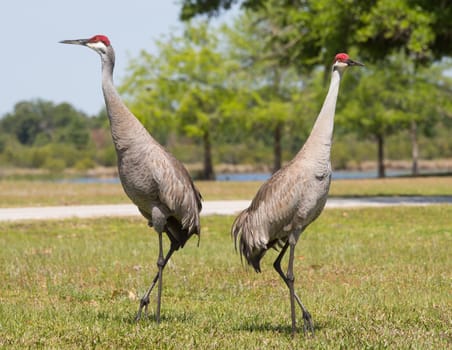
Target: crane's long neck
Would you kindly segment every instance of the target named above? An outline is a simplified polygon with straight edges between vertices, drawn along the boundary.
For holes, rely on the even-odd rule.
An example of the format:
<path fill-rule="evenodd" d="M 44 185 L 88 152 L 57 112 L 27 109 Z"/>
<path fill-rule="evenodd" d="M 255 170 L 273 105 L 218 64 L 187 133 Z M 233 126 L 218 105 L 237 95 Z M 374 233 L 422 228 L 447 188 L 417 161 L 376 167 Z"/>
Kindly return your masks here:
<path fill-rule="evenodd" d="M 138 138 L 140 134 L 149 136 L 142 125 L 138 120 L 128 109 L 122 101 L 113 83 L 113 72 L 115 59 L 113 50 L 110 46 L 106 54 L 101 55 L 102 61 L 102 86 L 107 112 L 109 118 L 112 136 L 115 147 L 117 151 L 128 148 L 131 142 Z"/>
<path fill-rule="evenodd" d="M 319 160 L 324 159 L 329 161 L 334 127 L 334 121 L 336 104 L 342 72 L 340 69 L 333 69 L 332 76 L 328 92 L 320 112 L 316 120 L 310 135 L 304 145 L 302 149 L 309 149 L 308 153 L 318 157 Z"/>

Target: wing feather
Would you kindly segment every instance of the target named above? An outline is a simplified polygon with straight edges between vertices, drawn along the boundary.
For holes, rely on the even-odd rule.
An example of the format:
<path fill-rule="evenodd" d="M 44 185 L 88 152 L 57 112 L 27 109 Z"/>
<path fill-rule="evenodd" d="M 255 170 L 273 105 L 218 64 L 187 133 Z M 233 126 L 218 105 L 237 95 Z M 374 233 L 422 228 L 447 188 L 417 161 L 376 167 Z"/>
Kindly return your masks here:
<path fill-rule="evenodd" d="M 231 232 L 234 238 L 237 249 L 237 241 L 240 240 L 240 252 L 257 271 L 260 271 L 259 263 L 265 252 L 276 244 L 279 245 L 285 242 L 297 223 L 297 213 L 301 195 L 300 188 L 303 188 L 303 177 L 291 174 L 290 168 L 286 167 L 273 175 L 259 190 L 248 208 L 241 212 L 234 222 Z"/>
<path fill-rule="evenodd" d="M 151 212 L 153 207 L 158 207 L 166 217 L 173 217 L 180 223 L 181 229 L 186 230 L 190 234 L 200 234 L 200 224 L 199 213 L 202 207 L 201 201 L 202 197 L 193 182 L 188 172 L 180 161 L 179 161 L 156 142 L 150 139 L 148 143 L 140 142 L 123 153 L 119 161 L 119 173 L 123 187 L 128 196 L 139 208 L 145 217 L 151 220 Z"/>
<path fill-rule="evenodd" d="M 199 213 L 202 208 L 202 197 L 199 191 L 195 186 L 184 166 L 168 152 L 161 166 L 162 171 L 158 181 L 159 185 L 159 198 L 162 204 L 166 205 L 172 214 L 181 224 L 183 229 L 187 229 L 191 233 L 200 233 L 200 224 Z"/>

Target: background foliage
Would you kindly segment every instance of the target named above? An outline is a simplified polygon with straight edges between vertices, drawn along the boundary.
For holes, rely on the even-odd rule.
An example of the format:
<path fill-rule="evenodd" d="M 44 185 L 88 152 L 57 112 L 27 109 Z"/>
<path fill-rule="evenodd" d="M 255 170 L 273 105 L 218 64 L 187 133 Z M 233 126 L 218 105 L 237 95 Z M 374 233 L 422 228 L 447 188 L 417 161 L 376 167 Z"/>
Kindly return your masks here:
<path fill-rule="evenodd" d="M 353 58 L 363 61 L 367 67 L 347 72 L 342 83 L 337 110 L 335 140 L 332 152 L 335 169 L 359 167 L 366 161 L 378 160 L 380 175 L 384 175 L 384 159 L 413 160 L 413 171 L 419 159 L 452 158 L 452 141 L 449 135 L 452 122 L 451 46 L 448 40 L 452 35 L 452 6 L 446 1 L 402 0 L 368 0 L 364 1 L 334 0 L 303 1 L 261 0 L 236 1 L 232 0 L 187 0 L 182 2 L 181 18 L 186 20 L 184 32 L 180 35 L 172 34 L 157 41 L 157 53 L 144 52 L 130 61 L 129 70 L 120 87 L 121 92 L 128 105 L 154 137 L 185 163 L 198 163 L 203 166 L 197 177 L 211 179 L 215 177 L 215 166 L 221 163 L 234 165 L 247 164 L 256 169 L 275 171 L 298 151 L 308 134 L 326 93 L 332 59 L 338 51 L 348 51 Z M 116 160 L 110 138 L 105 110 L 94 116 L 88 116 L 67 103 L 56 105 L 49 100 L 19 101 L 14 109 L 0 120 L 0 164 L 4 166 L 37 167 L 58 171 L 69 167 L 81 170 L 97 166 L 112 166 Z M 235 4 L 240 4 L 241 10 L 235 20 L 225 26 L 214 26 L 209 16 L 220 14 Z"/>

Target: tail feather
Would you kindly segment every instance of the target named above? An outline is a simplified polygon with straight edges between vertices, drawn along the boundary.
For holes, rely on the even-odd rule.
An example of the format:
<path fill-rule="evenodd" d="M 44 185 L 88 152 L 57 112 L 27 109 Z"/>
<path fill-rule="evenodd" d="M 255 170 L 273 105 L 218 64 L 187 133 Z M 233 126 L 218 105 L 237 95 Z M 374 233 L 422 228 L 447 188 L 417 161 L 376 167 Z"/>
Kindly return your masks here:
<path fill-rule="evenodd" d="M 266 251 L 266 247 L 257 247 L 250 242 L 251 240 L 246 238 L 253 233 L 249 230 L 248 219 L 248 209 L 246 209 L 236 218 L 234 222 L 231 230 L 231 234 L 234 239 L 234 245 L 237 252 L 239 245 L 239 250 L 241 259 L 243 264 L 243 255 L 247 261 L 249 265 L 253 266 L 256 272 L 261 272 L 260 261 L 264 255 Z"/>
<path fill-rule="evenodd" d="M 196 230 L 191 230 L 183 228 L 182 224 L 174 217 L 168 217 L 165 229 L 166 228 L 165 232 L 166 232 L 171 242 L 171 246 L 173 250 L 178 250 L 179 248 L 183 248 L 185 244 L 188 240 L 193 234 L 200 234 L 197 232 L 193 232 Z"/>

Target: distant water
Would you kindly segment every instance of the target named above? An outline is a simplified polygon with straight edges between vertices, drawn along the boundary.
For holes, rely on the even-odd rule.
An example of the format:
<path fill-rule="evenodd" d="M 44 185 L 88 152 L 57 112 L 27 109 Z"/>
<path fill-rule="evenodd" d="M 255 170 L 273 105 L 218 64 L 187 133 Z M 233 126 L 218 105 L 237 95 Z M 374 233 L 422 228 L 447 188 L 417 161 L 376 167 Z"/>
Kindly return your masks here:
<path fill-rule="evenodd" d="M 228 173 L 224 174 L 218 174 L 216 178 L 219 181 L 264 181 L 270 178 L 271 174 L 267 173 Z M 368 179 L 377 178 L 377 171 L 333 171 L 332 178 L 336 180 L 345 179 Z M 410 175 L 410 172 L 405 170 L 386 171 L 386 176 L 390 177 L 408 175 Z"/>
<path fill-rule="evenodd" d="M 92 177 L 75 177 L 73 178 L 67 178 L 59 180 L 57 181 L 59 182 L 68 183 L 72 183 L 93 184 L 104 184 L 102 183 L 109 184 L 115 184 L 120 183 L 119 178 L 117 177 L 106 178 Z"/>
<path fill-rule="evenodd" d="M 264 181 L 270 178 L 271 174 L 267 173 L 223 173 L 216 176 L 217 181 L 236 181 L 240 182 L 255 181 Z M 377 171 L 334 171 L 332 177 L 334 180 L 347 179 L 370 179 L 377 178 Z M 109 178 L 83 177 L 77 177 L 79 178 L 65 179 L 61 182 L 84 183 L 88 184 L 91 183 L 119 183 L 119 178 L 115 177 Z M 405 170 L 386 170 L 386 176 L 390 177 L 410 175 L 410 172 Z"/>

